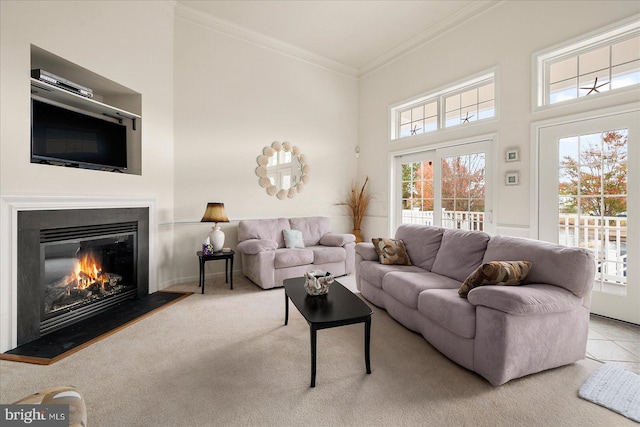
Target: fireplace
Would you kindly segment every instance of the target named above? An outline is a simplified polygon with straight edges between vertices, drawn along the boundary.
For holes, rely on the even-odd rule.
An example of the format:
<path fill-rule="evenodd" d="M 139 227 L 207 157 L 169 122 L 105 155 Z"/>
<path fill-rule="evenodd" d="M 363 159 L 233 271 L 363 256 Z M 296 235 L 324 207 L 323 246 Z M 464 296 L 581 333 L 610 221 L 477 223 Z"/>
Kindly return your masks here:
<path fill-rule="evenodd" d="M 82 209 L 23 211 L 18 213 L 18 273 L 17 318 L 18 346 L 50 333 L 115 307 L 124 301 L 148 294 L 149 290 L 149 208 L 109 208 L 105 209 Z"/>
<path fill-rule="evenodd" d="M 101 226 L 73 227 L 41 231 L 40 248 L 43 294 L 40 305 L 41 310 L 40 334 L 45 334 L 90 316 L 105 307 L 137 295 L 136 266 L 137 222 L 102 225 Z"/>

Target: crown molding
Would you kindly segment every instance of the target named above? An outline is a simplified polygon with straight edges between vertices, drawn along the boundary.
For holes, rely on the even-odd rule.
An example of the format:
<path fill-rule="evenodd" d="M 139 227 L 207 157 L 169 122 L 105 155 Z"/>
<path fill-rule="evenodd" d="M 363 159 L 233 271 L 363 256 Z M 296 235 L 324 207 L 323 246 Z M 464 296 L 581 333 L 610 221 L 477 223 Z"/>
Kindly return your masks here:
<path fill-rule="evenodd" d="M 247 28 L 199 11 L 174 0 L 171 0 L 171 5 L 174 9 L 175 17 L 197 24 L 226 35 L 329 70 L 353 78 L 359 79 L 382 68 L 425 44 L 438 38 L 462 24 L 476 17 L 505 2 L 505 0 L 477 0 L 444 20 L 395 47 L 360 68 L 353 67 L 279 40 L 251 30 Z"/>
<path fill-rule="evenodd" d="M 462 24 L 488 11 L 494 7 L 503 3 L 506 0 L 479 0 L 472 3 L 444 20 L 395 47 L 385 53 L 367 64 L 358 69 L 358 77 L 361 78 L 389 64 L 423 45 L 438 38 Z"/>
<path fill-rule="evenodd" d="M 274 51 L 317 66 L 339 73 L 352 78 L 358 78 L 358 70 L 355 68 L 290 44 L 281 41 L 253 31 L 245 27 L 231 23 L 227 21 L 211 15 L 203 13 L 178 2 L 175 7 L 175 17 L 201 25 L 210 29 L 249 43 Z"/>

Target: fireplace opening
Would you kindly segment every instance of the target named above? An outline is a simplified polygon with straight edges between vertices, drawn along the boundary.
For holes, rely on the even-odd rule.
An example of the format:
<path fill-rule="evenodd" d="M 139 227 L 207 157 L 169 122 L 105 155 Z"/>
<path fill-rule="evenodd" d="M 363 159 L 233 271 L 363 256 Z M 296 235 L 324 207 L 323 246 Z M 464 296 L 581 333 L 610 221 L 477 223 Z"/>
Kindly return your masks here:
<path fill-rule="evenodd" d="M 137 223 L 126 223 L 84 227 L 72 227 L 61 229 L 41 230 L 40 235 L 42 285 L 40 334 L 43 335 L 90 316 L 107 307 L 126 299 L 133 298 L 137 295 L 136 276 L 136 261 Z"/>
<path fill-rule="evenodd" d="M 55 332 L 73 329 L 92 318 L 103 313 L 115 314 L 119 307 L 126 306 L 149 294 L 149 209 L 138 207 L 124 208 L 70 209 L 50 210 L 27 210 L 18 212 L 17 261 L 17 345 L 22 346 Z"/>

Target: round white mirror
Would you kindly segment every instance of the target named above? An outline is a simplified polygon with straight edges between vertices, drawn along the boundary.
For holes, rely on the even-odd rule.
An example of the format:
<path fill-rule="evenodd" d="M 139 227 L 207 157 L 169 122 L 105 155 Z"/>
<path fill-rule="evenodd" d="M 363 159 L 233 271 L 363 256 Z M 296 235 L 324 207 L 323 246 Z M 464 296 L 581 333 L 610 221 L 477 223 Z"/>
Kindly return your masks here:
<path fill-rule="evenodd" d="M 299 192 L 303 190 L 308 181 L 308 166 L 306 162 L 306 157 L 301 153 L 299 148 L 287 142 L 281 143 L 276 141 L 263 149 L 263 154 L 257 157 L 258 166 L 256 169 L 256 174 L 259 178 L 259 185 L 267 190 L 268 195 L 276 195 L 279 199 L 292 198 Z"/>

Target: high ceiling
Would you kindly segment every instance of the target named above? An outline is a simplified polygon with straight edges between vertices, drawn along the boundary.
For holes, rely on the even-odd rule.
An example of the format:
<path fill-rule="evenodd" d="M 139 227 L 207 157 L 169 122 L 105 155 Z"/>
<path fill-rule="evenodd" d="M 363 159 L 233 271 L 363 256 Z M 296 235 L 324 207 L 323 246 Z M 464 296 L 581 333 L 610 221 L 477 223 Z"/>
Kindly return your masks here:
<path fill-rule="evenodd" d="M 325 1 L 307 0 L 303 1 L 237 0 L 220 1 L 200 0 L 177 0 L 177 7 L 209 17 L 234 29 L 265 37 L 341 64 L 361 74 L 401 54 L 496 4 L 497 0 L 425 0 Z"/>

